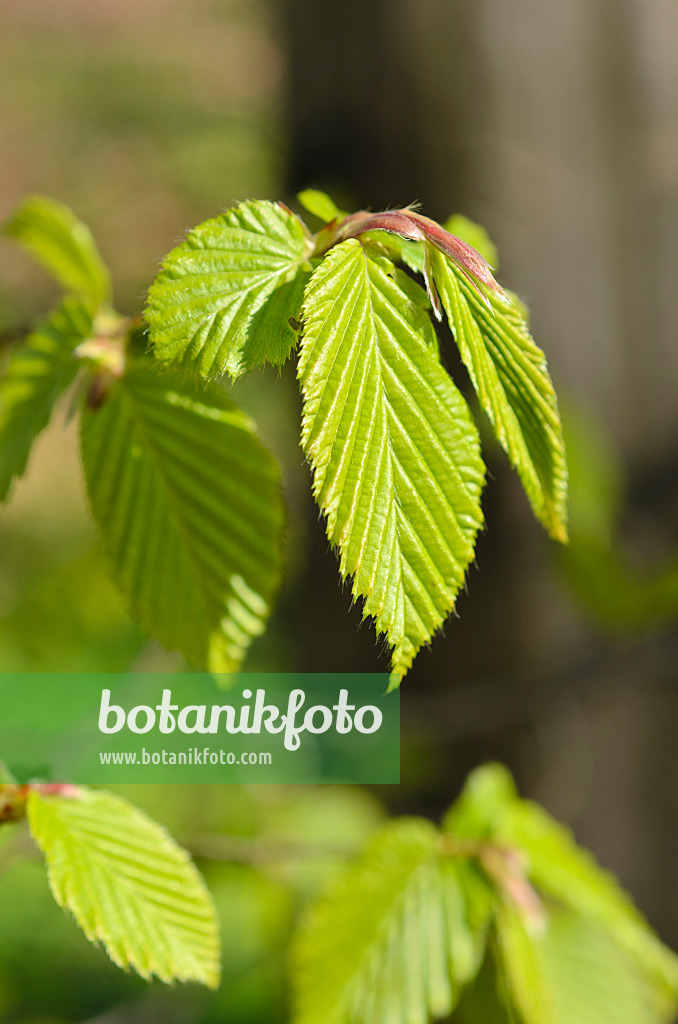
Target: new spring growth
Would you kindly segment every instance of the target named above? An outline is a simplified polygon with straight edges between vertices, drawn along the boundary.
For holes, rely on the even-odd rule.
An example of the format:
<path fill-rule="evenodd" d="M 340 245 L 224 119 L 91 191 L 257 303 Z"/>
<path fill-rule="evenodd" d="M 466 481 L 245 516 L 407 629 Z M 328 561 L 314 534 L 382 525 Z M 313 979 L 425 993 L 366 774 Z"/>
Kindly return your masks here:
<path fill-rule="evenodd" d="M 491 305 L 483 289 L 488 289 L 504 297 L 504 292 L 493 276 L 490 264 L 477 250 L 446 230 L 434 221 L 420 214 L 410 207 L 376 213 L 361 211 L 347 216 L 343 220 L 330 225 L 320 233 L 318 241 L 321 251 L 316 250 L 315 255 L 320 255 L 339 242 L 373 231 L 382 231 L 398 235 L 406 240 L 424 243 L 424 265 L 423 269 L 427 292 L 437 319 L 442 321 L 443 311 L 431 268 L 431 249 L 435 248 L 454 261 L 487 305 Z"/>

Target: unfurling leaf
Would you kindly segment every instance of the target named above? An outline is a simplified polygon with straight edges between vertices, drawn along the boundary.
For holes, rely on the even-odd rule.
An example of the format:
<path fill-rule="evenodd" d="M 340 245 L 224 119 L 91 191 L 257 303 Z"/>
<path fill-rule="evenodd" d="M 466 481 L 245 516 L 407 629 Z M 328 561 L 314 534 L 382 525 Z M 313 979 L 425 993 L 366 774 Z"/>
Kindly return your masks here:
<path fill-rule="evenodd" d="M 430 318 L 396 283 L 392 263 L 367 253 L 357 240 L 350 239 L 332 250 L 310 280 L 305 296 L 303 337 L 298 369 L 303 397 L 302 445 L 313 469 L 315 498 L 326 516 L 328 537 L 339 548 L 341 576 L 353 576 L 353 595 L 365 598 L 364 615 L 374 617 L 378 632 L 384 632 L 393 650 L 393 684 L 397 685 L 422 645 L 428 642 L 450 613 L 473 555 L 476 534 L 482 523 L 480 495 L 485 477 L 477 432 L 465 401 L 438 360 Z"/>
<path fill-rule="evenodd" d="M 301 289 L 295 286 L 295 280 L 311 271 L 308 262 L 314 243 L 303 223 L 283 205 L 262 201 L 245 202 L 192 230 L 184 243 L 168 254 L 150 291 L 146 314 L 158 360 L 191 367 L 207 378 L 227 372 L 234 378 L 267 360 L 278 366 L 286 360 L 297 338 L 288 320 L 300 318 Z M 268 336 L 273 317 L 280 325 Z"/>
<path fill-rule="evenodd" d="M 674 1019 L 678 998 L 678 960 L 657 939 L 610 876 L 605 875 L 544 811 L 519 797 L 508 771 L 492 764 L 471 774 L 464 791 L 444 820 L 442 832 L 421 819 L 401 819 L 380 830 L 357 863 L 346 869 L 308 914 L 295 944 L 293 964 L 296 1010 L 293 1024 L 426 1024 L 431 1018 L 449 1017 L 456 1024 L 667 1024 Z"/>
<path fill-rule="evenodd" d="M 94 312 L 99 305 L 111 300 L 110 276 L 88 227 L 75 216 L 68 206 L 48 197 L 37 195 L 27 198 L 12 215 L 3 227 L 4 234 L 13 239 L 37 260 L 67 291 L 90 303 Z"/>
<path fill-rule="evenodd" d="M 432 1017 L 448 1017 L 457 1000 L 460 986 L 472 978 L 481 963 L 491 902 L 485 901 L 488 912 L 483 923 L 469 919 L 464 882 L 440 856 L 438 830 L 421 819 L 403 819 L 382 829 L 355 866 L 347 870 L 312 910 L 302 928 L 294 951 L 297 999 L 295 1024 L 354 1024 L 390 1020 L 402 1024 L 424 1024 Z M 477 875 L 476 882 L 488 893 L 488 885 Z"/>
<path fill-rule="evenodd" d="M 114 578 L 145 628 L 166 647 L 179 650 L 191 664 L 217 672 L 235 672 L 253 638 L 263 631 L 280 578 L 283 511 L 277 464 L 257 439 L 251 422 L 217 385 L 199 387 L 182 377 L 157 373 L 151 363 L 133 363 L 96 409 L 84 408 L 82 422 L 82 448 L 87 487 L 93 512 L 110 555 Z"/>
<path fill-rule="evenodd" d="M 79 368 L 78 361 L 74 358 L 73 350 L 91 332 L 92 320 L 88 311 L 77 299 L 65 299 L 12 353 L 7 367 L 0 381 L 0 501 L 7 499 L 13 481 L 24 474 L 34 440 L 47 425 L 57 398 L 73 380 Z"/>
<path fill-rule="evenodd" d="M 325 224 L 336 220 L 340 220 L 348 216 L 347 212 L 340 209 L 331 198 L 330 196 L 323 192 L 316 189 L 307 189 L 297 194 L 297 198 L 302 207 L 320 220 Z"/>
<path fill-rule="evenodd" d="M 499 262 L 497 248 L 484 227 L 461 214 L 453 214 L 444 222 L 443 227 L 451 234 L 459 238 L 467 244 L 473 247 L 487 262 L 494 271 L 498 270 Z"/>
<path fill-rule="evenodd" d="M 157 977 L 163 981 L 197 981 L 215 989 L 220 974 L 218 926 L 211 898 L 199 874 L 186 853 L 169 836 L 165 830 L 121 798 L 108 793 L 80 790 L 69 796 L 47 795 L 34 788 L 28 796 L 28 816 L 31 833 L 46 857 L 50 886 L 58 904 L 70 911 L 90 941 L 102 944 L 113 961 L 122 968 L 132 967 L 145 978 Z"/>
<path fill-rule="evenodd" d="M 543 354 L 535 344 L 517 306 L 505 295 L 488 289 L 484 299 L 455 264 L 439 251 L 433 249 L 430 256 L 434 280 L 462 358 L 468 370 L 481 405 L 491 421 L 497 438 L 517 470 L 535 514 L 556 540 L 567 541 L 567 469 L 562 429 L 554 391 Z"/>

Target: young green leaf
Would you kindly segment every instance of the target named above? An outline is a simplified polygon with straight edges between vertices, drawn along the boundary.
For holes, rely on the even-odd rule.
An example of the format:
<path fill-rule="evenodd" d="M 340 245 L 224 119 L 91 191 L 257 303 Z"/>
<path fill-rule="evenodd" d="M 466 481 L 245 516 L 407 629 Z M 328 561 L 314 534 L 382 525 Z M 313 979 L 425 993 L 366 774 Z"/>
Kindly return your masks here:
<path fill-rule="evenodd" d="M 504 294 L 487 291 L 484 299 L 451 260 L 435 249 L 431 249 L 430 258 L 436 285 L 462 358 L 469 372 L 481 404 L 491 421 L 497 438 L 517 470 L 535 514 L 554 538 L 563 542 L 567 540 L 567 469 L 562 429 L 554 391 L 543 354 L 534 343 L 518 309 Z"/>
<path fill-rule="evenodd" d="M 50 884 L 57 903 L 71 913 L 90 941 L 102 943 L 112 960 L 122 968 L 132 967 L 146 979 L 154 975 L 165 982 L 196 981 L 216 989 L 220 973 L 218 928 L 213 904 L 202 879 L 186 853 L 174 843 L 166 831 L 120 797 L 108 793 L 78 790 L 71 796 L 46 795 L 33 788 L 28 797 L 28 816 L 31 833 L 46 857 Z"/>
<path fill-rule="evenodd" d="M 227 372 L 234 378 L 267 360 L 278 366 L 288 358 L 297 336 L 289 320 L 299 320 L 301 289 L 293 283 L 311 269 L 308 260 L 315 244 L 304 224 L 282 205 L 263 201 L 248 201 L 193 229 L 185 241 L 165 258 L 162 268 L 150 290 L 146 314 L 156 355 L 162 362 L 191 366 L 206 378 Z M 270 323 L 276 318 L 279 325 L 269 338 Z"/>
<path fill-rule="evenodd" d="M 347 212 L 341 210 L 327 194 L 321 191 L 314 189 L 307 189 L 297 194 L 297 198 L 302 207 L 324 223 L 328 223 L 336 220 L 340 220 L 347 216 Z"/>
<path fill-rule="evenodd" d="M 678 958 L 662 944 L 611 874 L 599 867 L 589 852 L 577 846 L 570 832 L 535 803 L 520 798 L 508 770 L 499 765 L 487 765 L 471 774 L 461 795 L 444 818 L 443 828 L 458 838 L 488 841 L 502 850 L 514 850 L 517 858 L 523 862 L 525 878 L 548 903 L 548 921 L 553 919 L 554 907 L 574 913 L 588 927 L 592 927 L 616 946 L 610 956 L 626 956 L 631 969 L 645 986 L 644 998 L 653 1011 L 652 1020 L 663 1021 L 671 1018 L 678 996 Z M 527 940 L 522 933 L 528 926 L 506 910 L 504 944 L 518 951 Z M 525 982 L 526 987 L 538 998 L 538 985 Z M 535 952 L 530 945 L 524 969 Z M 539 1019 L 535 1009 L 528 1024 Z"/>
<path fill-rule="evenodd" d="M 525 1024 L 620 1024 L 666 1024 L 673 1019 L 675 1004 L 658 1009 L 646 978 L 639 972 L 637 963 L 617 945 L 614 936 L 607 935 L 584 918 L 557 907 L 550 909 L 544 929 L 537 933 L 531 932 L 515 907 L 503 905 L 497 915 L 497 944 L 501 957 L 509 1002 Z"/>
<path fill-rule="evenodd" d="M 216 385 L 198 387 L 183 377 L 158 373 L 146 361 L 131 365 L 99 407 L 83 409 L 82 448 L 86 480 L 93 513 L 111 557 L 114 577 L 143 626 L 166 647 L 179 650 L 190 663 L 219 673 L 236 671 L 252 639 L 263 631 L 281 572 L 281 542 L 284 516 L 277 465 L 256 437 L 252 423 Z"/>
<path fill-rule="evenodd" d="M 486 948 L 484 960 L 481 969 L 475 979 L 462 992 L 459 1003 L 451 1018 L 451 1024 L 516 1024 L 516 1018 L 513 1009 L 509 1011 L 506 1006 L 505 981 L 501 966 L 497 961 L 496 939 L 492 934 Z"/>
<path fill-rule="evenodd" d="M 393 685 L 397 685 L 422 645 L 428 642 L 450 613 L 473 555 L 476 534 L 482 523 L 480 498 L 484 477 L 477 432 L 467 406 L 437 358 L 432 325 L 426 313 L 412 302 L 393 278 L 394 265 L 365 251 L 357 240 L 348 240 L 332 250 L 312 277 L 306 291 L 303 335 L 298 372 L 304 399 L 302 445 L 314 471 L 314 496 L 327 518 L 328 537 L 339 548 L 341 576 L 353 575 L 353 593 L 365 598 L 364 615 L 375 617 L 377 630 L 386 634 L 393 651 Z"/>
<path fill-rule="evenodd" d="M 514 781 L 509 771 L 503 765 L 491 763 L 480 767 L 470 773 L 462 791 L 444 817 L 442 824 L 444 830 L 458 837 L 476 839 L 493 838 L 508 809 L 520 800 Z"/>
<path fill-rule="evenodd" d="M 545 974 L 539 947 L 543 938 L 543 928 L 538 934 L 528 927 L 518 908 L 503 900 L 498 907 L 496 918 L 497 947 L 500 952 L 509 1004 L 518 1012 L 519 1018 L 523 1024 L 561 1024 L 558 1018 L 557 1011 Z M 564 1020 L 562 1024 L 570 1024 Z"/>
<path fill-rule="evenodd" d="M 26 198 L 4 225 L 3 232 L 18 243 L 41 264 L 68 292 L 90 302 L 94 309 L 111 298 L 110 276 L 88 227 L 79 220 L 66 205 L 48 197 L 36 195 Z"/>
<path fill-rule="evenodd" d="M 12 352 L 8 365 L 0 381 L 0 502 L 7 498 L 13 481 L 25 472 L 33 442 L 48 423 L 54 404 L 61 393 L 73 380 L 79 367 L 72 350 L 91 332 L 92 317 L 79 301 L 71 298 L 65 300 L 29 337 Z"/>
<path fill-rule="evenodd" d="M 295 1024 L 379 1024 L 387 1019 L 395 1024 L 424 1024 L 431 1017 L 448 1016 L 457 1001 L 460 986 L 478 966 L 483 953 L 474 952 L 473 959 L 457 959 L 456 952 L 476 948 L 478 938 L 469 929 L 464 893 L 457 878 L 444 870 L 439 850 L 439 833 L 430 823 L 417 819 L 403 819 L 382 829 L 356 866 L 346 871 L 323 900 L 313 908 L 300 932 L 294 952 L 296 999 Z"/>
<path fill-rule="evenodd" d="M 589 852 L 576 845 L 571 833 L 538 805 L 529 801 L 517 800 L 506 807 L 504 814 L 497 818 L 496 839 L 521 849 L 528 860 L 530 878 L 540 891 L 594 924 L 614 938 L 615 942 L 633 958 L 638 971 L 644 973 L 651 982 L 658 1010 L 670 1016 L 678 995 L 678 958 L 662 944 L 613 876 L 600 867 Z"/>
<path fill-rule="evenodd" d="M 558 1010 L 558 1020 L 564 1024 L 575 1021 L 579 1024 L 647 1024 L 674 1021 L 675 1002 L 661 1010 L 654 1006 L 654 994 L 639 970 L 636 961 L 618 946 L 614 936 L 608 935 L 586 919 L 562 909 L 553 909 L 549 916 L 548 928 L 541 944 L 544 972 Z"/>

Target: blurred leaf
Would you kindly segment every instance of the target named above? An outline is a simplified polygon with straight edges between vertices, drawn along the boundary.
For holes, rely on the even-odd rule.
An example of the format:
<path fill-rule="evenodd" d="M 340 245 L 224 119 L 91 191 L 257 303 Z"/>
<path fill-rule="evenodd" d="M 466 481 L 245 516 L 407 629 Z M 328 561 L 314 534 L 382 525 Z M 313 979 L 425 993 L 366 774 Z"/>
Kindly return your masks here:
<path fill-rule="evenodd" d="M 519 799 L 515 783 L 508 769 L 499 764 L 487 764 L 471 772 L 460 795 L 443 818 L 442 826 L 444 830 L 456 836 L 466 838 L 489 838 L 495 835 L 498 822 L 502 820 L 508 806 L 512 806 Z"/>
<path fill-rule="evenodd" d="M 580 410 L 567 407 L 564 422 L 570 471 L 570 507 L 572 528 L 576 531 L 579 537 L 597 541 L 605 546 L 613 542 L 615 529 L 623 504 L 624 480 L 618 456 L 606 435 L 603 427 Z"/>
<path fill-rule="evenodd" d="M 91 301 L 94 308 L 111 299 L 111 287 L 109 274 L 90 231 L 72 212 L 67 205 L 45 196 L 35 195 L 26 199 L 4 225 L 3 230 L 6 235 L 16 241 L 46 269 L 67 291 Z"/>
<path fill-rule="evenodd" d="M 7 367 L 0 381 L 0 501 L 7 498 L 13 481 L 25 472 L 33 442 L 48 423 L 54 404 L 61 393 L 75 378 L 79 365 L 73 354 L 73 349 L 90 333 L 92 324 L 91 316 L 78 300 L 66 299 L 12 353 Z"/>
<path fill-rule="evenodd" d="M 98 409 L 83 409 L 82 447 L 87 487 L 93 512 L 112 560 L 114 578 L 129 600 L 132 612 L 165 647 L 178 650 L 194 665 L 225 673 L 236 671 L 252 639 L 263 631 L 281 572 L 281 546 L 284 515 L 276 462 L 258 441 L 252 423 L 217 386 L 198 388 L 187 379 L 157 372 L 146 362 L 131 365 Z"/>
<path fill-rule="evenodd" d="M 638 973 L 637 964 L 618 947 L 617 943 L 582 918 L 562 910 L 555 910 L 550 915 L 548 929 L 542 941 L 542 953 L 546 978 L 558 1011 L 558 1021 L 567 1024 L 572 1021 L 581 1024 L 645 1024 L 649 1021 L 666 1021 L 674 1019 L 674 1005 L 666 1006 L 663 1010 L 653 1009 L 650 1000 L 652 994 L 645 981 Z"/>
<path fill-rule="evenodd" d="M 497 945 L 501 956 L 509 1001 L 517 1010 L 524 1024 L 625 1024 L 665 1024 L 672 1019 L 676 1005 L 652 1006 L 653 992 L 634 960 L 620 949 L 613 935 L 606 934 L 581 917 L 556 907 L 548 916 L 546 927 L 541 932 L 531 933 L 515 908 L 504 905 L 497 916 Z"/>
<path fill-rule="evenodd" d="M 309 269 L 307 261 L 314 244 L 303 223 L 282 205 L 263 201 L 249 201 L 191 230 L 186 241 L 167 256 L 150 290 L 146 314 L 156 355 L 162 362 L 191 366 L 206 378 L 227 372 L 234 378 L 266 360 L 278 365 L 285 361 L 298 337 L 288 319 L 299 317 L 299 289 L 293 286 L 294 279 Z M 269 326 L 271 315 L 281 316 L 282 328 L 269 339 L 259 328 Z M 269 302 L 273 304 L 270 317 L 263 307 Z"/>
<path fill-rule="evenodd" d="M 80 790 L 77 797 L 49 796 L 32 789 L 28 802 L 30 830 L 46 857 L 51 888 L 59 905 L 70 910 L 91 942 L 102 942 L 112 960 L 122 967 L 132 967 L 145 978 L 156 976 L 166 982 L 195 980 L 215 989 L 219 980 L 219 943 L 214 908 L 203 881 L 188 857 L 159 826 L 122 799 L 111 794 Z"/>
<path fill-rule="evenodd" d="M 511 1009 L 511 1018 L 506 1006 L 506 985 L 502 969 L 496 958 L 496 942 L 493 938 L 486 947 L 485 956 L 481 969 L 473 981 L 463 990 L 457 1007 L 451 1017 L 452 1024 L 516 1024 L 515 1015 Z"/>
<path fill-rule="evenodd" d="M 545 974 L 539 947 L 540 935 L 531 933 L 518 909 L 506 902 L 499 905 L 496 918 L 497 945 L 503 965 L 509 1005 L 517 1009 L 520 1020 L 525 1024 L 558 1024 L 557 1008 Z M 562 1024 L 576 1024 L 566 1018 Z"/>
<path fill-rule="evenodd" d="M 303 208 L 315 216 L 325 224 L 336 220 L 340 220 L 349 215 L 344 211 L 339 209 L 332 199 L 325 193 L 315 189 L 307 189 L 297 194 L 297 199 Z"/>
<path fill-rule="evenodd" d="M 448 856 L 442 862 L 443 885 L 449 920 L 454 926 L 449 929 L 448 937 L 453 974 L 460 986 L 467 985 L 475 978 L 481 966 L 486 952 L 489 929 L 496 909 L 496 894 L 489 880 L 474 859 L 463 856 Z"/>
<path fill-rule="evenodd" d="M 562 430 L 555 394 L 543 353 L 535 344 L 519 311 L 506 297 L 486 290 L 485 295 L 488 304 L 453 262 L 434 248 L 431 257 L 436 284 L 463 361 L 468 370 L 482 406 L 493 424 L 495 435 L 517 470 L 535 514 L 555 540 L 567 541 L 567 468 Z"/>
<path fill-rule="evenodd" d="M 527 871 L 530 879 L 539 890 L 583 917 L 587 921 L 596 924 L 614 939 L 617 945 L 632 956 L 637 970 L 646 974 L 652 984 L 658 1013 L 670 1016 L 678 995 L 678 958 L 662 944 L 612 875 L 600 868 L 590 853 L 576 844 L 571 833 L 537 804 L 516 799 L 497 820 L 496 838 L 517 848 L 527 857 Z"/>
<path fill-rule="evenodd" d="M 296 999 L 295 1024 L 347 1024 L 358 1021 L 370 1024 L 392 1018 L 406 1024 L 423 1024 L 431 1016 L 448 1016 L 455 1004 L 461 980 L 453 953 L 455 941 L 472 942 L 459 889 L 441 867 L 438 830 L 421 819 L 402 819 L 383 828 L 358 863 L 341 876 L 325 898 L 315 905 L 301 930 L 294 952 Z"/>
<path fill-rule="evenodd" d="M 599 867 L 590 853 L 576 844 L 570 832 L 537 804 L 520 798 L 510 775 L 501 765 L 489 765 L 472 772 L 463 791 L 444 819 L 444 830 L 466 840 L 475 837 L 504 851 L 514 851 L 511 855 L 525 877 L 547 901 L 547 934 L 556 908 L 569 911 L 581 917 L 581 925 L 600 932 L 599 946 L 606 938 L 616 946 L 610 957 L 626 956 L 644 992 L 642 996 L 658 1022 L 670 1019 L 678 997 L 678 958 L 660 942 L 613 876 Z M 525 909 L 506 905 L 500 918 L 499 948 L 527 1024 L 562 1020 L 551 996 L 545 993 L 541 962 L 535 944 L 542 933 Z M 564 1016 L 562 1024 L 570 1024 L 570 1017 Z"/>
<path fill-rule="evenodd" d="M 561 554 L 561 560 L 569 583 L 577 598 L 602 626 L 625 631 L 659 629 L 678 616 L 678 552 L 671 550 L 665 560 L 646 568 L 635 566 L 626 552 L 620 521 L 624 506 L 625 479 L 619 456 L 606 436 L 602 425 L 579 409 L 569 408 L 565 420 L 565 427 L 570 475 L 570 528 L 571 544 Z"/>
<path fill-rule="evenodd" d="M 420 647 L 429 641 L 451 611 L 473 553 L 476 534 L 483 521 L 479 496 L 485 479 L 477 432 L 466 404 L 424 337 L 434 330 L 427 316 L 411 302 L 392 277 L 393 264 L 365 252 L 357 240 L 349 240 L 334 248 L 314 274 L 305 294 L 304 331 L 298 369 L 304 402 L 302 445 L 314 471 L 314 496 L 327 518 L 329 540 L 339 547 L 341 576 L 353 575 L 353 594 L 365 598 L 364 615 L 375 617 L 377 631 L 386 633 L 393 650 L 392 685 L 398 685 Z"/>

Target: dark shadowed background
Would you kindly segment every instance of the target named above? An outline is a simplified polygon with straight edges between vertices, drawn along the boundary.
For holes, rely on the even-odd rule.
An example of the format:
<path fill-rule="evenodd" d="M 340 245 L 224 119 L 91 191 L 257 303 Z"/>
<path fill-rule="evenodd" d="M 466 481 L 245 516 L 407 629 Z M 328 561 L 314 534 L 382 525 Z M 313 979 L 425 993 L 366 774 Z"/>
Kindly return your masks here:
<path fill-rule="evenodd" d="M 566 420 L 572 472 L 572 545 L 562 552 L 542 534 L 501 454 L 485 439 L 491 477 L 485 497 L 487 524 L 458 612 L 403 683 L 403 784 L 377 792 L 337 789 L 136 788 L 131 795 L 198 850 L 202 832 L 247 838 L 246 864 L 233 863 L 226 842 L 223 862 L 203 862 L 224 918 L 226 981 L 219 996 L 167 995 L 116 973 L 48 900 L 44 878 L 33 863 L 0 861 L 0 1019 L 19 1024 L 284 1020 L 284 947 L 297 907 L 330 868 L 322 843 L 361 841 L 384 810 L 436 815 L 453 799 L 470 767 L 494 758 L 512 768 L 524 793 L 542 801 L 615 871 L 666 940 L 678 948 L 678 73 L 678 8 L 673 0 L 350 0 L 338 4 L 290 0 L 0 0 L 0 217 L 26 193 L 40 191 L 66 201 L 91 225 L 113 270 L 119 309 L 137 313 L 160 259 L 188 227 L 245 197 L 284 198 L 309 185 L 325 189 L 347 208 L 400 206 L 418 199 L 435 219 L 459 211 L 484 224 L 500 248 L 500 279 L 530 304 L 534 336 L 547 354 Z M 27 477 L 0 518 L 0 669 L 101 670 L 163 668 L 169 661 L 130 624 L 106 574 L 104 557 L 84 505 L 74 432 L 64 411 L 40 443 Z M 266 670 L 385 671 L 388 660 L 341 584 L 312 500 L 298 440 L 299 407 L 292 365 L 281 372 L 258 373 L 235 388 L 284 466 L 290 521 L 288 573 L 270 631 L 252 652 L 249 667 Z M 49 305 L 52 285 L 5 244 L 0 252 L 0 329 L 5 343 Z M 319 845 L 315 860 L 290 849 L 282 861 L 269 853 L 281 837 Z M 447 344 L 448 365 L 462 386 L 467 383 Z"/>

